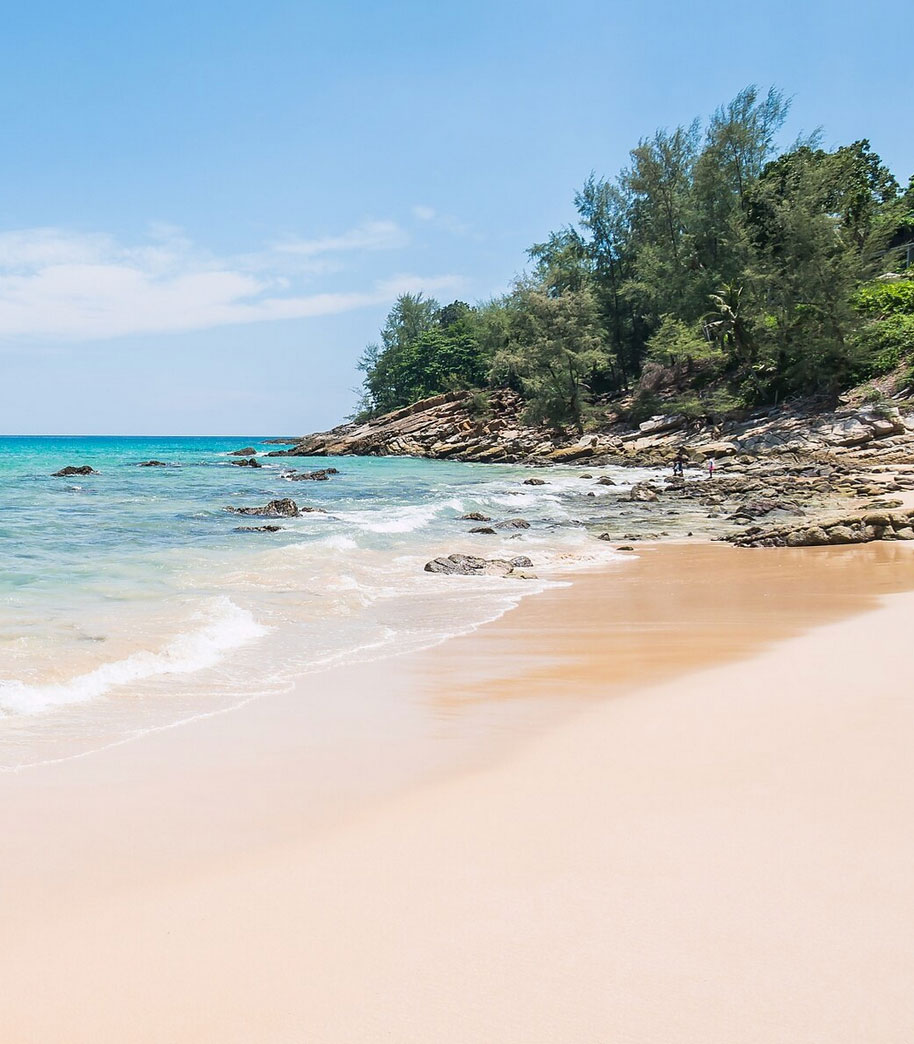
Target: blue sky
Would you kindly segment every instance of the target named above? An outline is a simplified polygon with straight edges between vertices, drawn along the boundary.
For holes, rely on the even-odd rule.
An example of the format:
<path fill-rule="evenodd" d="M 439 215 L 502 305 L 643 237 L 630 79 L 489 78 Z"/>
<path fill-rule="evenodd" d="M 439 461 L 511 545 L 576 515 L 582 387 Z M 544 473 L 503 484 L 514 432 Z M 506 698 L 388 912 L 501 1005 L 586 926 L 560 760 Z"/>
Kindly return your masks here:
<path fill-rule="evenodd" d="M 902 181 L 914 171 L 914 113 L 905 83 L 914 24 L 914 4 L 887 7 L 878 21 L 844 0 L 757 4 L 600 2 L 308 3 L 173 0 L 68 4 L 37 1 L 5 12 L 0 47 L 0 102 L 5 144 L 0 180 L 0 431 L 7 433 L 299 433 L 336 424 L 355 404 L 356 359 L 400 291 L 423 289 L 441 299 L 475 300 L 503 290 L 524 266 L 526 247 L 573 217 L 572 196 L 591 170 L 613 175 L 639 137 L 707 113 L 749 83 L 777 84 L 795 99 L 784 142 L 821 125 L 828 146 L 866 137 Z"/>

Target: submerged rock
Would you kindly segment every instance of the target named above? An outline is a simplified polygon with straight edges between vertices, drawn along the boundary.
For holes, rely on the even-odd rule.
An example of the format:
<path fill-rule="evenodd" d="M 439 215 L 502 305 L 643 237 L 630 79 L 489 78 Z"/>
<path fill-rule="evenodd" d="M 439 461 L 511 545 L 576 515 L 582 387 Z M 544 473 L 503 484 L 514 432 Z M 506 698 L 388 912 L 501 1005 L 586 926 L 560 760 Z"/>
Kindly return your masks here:
<path fill-rule="evenodd" d="M 236 527 L 234 531 L 237 532 L 268 532 L 272 533 L 280 531 L 284 528 L 278 525 L 266 524 L 268 525 L 256 526 L 244 526 Z"/>
<path fill-rule="evenodd" d="M 253 455 L 257 452 L 255 448 L 250 446 L 230 452 L 230 455 L 234 456 L 247 457 Z"/>
<path fill-rule="evenodd" d="M 167 463 L 154 459 L 149 461 L 139 462 L 137 466 L 142 467 L 168 467 Z"/>
<path fill-rule="evenodd" d="M 260 468 L 263 466 L 254 458 L 253 457 L 230 462 L 235 466 L 246 467 Z"/>
<path fill-rule="evenodd" d="M 494 535 L 495 531 L 492 527 L 486 526 L 478 526 L 480 527 L 475 527 L 470 530 L 470 534 L 477 534 Z"/>
<path fill-rule="evenodd" d="M 530 528 L 530 523 L 521 518 L 513 518 L 497 523 L 495 528 L 502 529 L 526 529 Z"/>
<path fill-rule="evenodd" d="M 602 476 L 596 480 L 596 484 L 607 486 L 612 486 L 616 485 L 616 482 L 608 476 Z"/>
<path fill-rule="evenodd" d="M 535 486 L 539 486 L 547 484 L 544 480 L 537 478 L 529 478 L 524 480 L 523 484 L 528 485 Z"/>
<path fill-rule="evenodd" d="M 460 520 L 487 522 L 491 521 L 491 517 L 478 512 L 473 512 L 460 516 Z"/>
<path fill-rule="evenodd" d="M 99 474 L 95 469 L 88 465 L 80 466 L 67 466 L 54 473 L 51 477 L 60 477 L 81 476 L 94 475 Z"/>

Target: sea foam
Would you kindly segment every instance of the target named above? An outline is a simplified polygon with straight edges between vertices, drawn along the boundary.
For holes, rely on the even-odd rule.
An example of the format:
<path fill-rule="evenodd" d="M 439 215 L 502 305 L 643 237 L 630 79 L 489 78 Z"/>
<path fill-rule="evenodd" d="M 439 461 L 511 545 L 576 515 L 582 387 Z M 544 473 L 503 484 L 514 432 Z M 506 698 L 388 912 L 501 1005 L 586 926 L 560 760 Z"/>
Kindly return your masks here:
<path fill-rule="evenodd" d="M 29 685 L 17 680 L 0 681 L 0 711 L 9 714 L 36 714 L 61 706 L 82 703 L 105 696 L 114 689 L 162 675 L 188 674 L 215 666 L 231 651 L 257 639 L 268 632 L 268 628 L 257 622 L 250 613 L 224 597 L 213 599 L 199 615 L 209 618 L 202 625 L 178 636 L 158 651 L 141 650 L 122 659 L 105 663 L 90 671 L 59 683 Z"/>

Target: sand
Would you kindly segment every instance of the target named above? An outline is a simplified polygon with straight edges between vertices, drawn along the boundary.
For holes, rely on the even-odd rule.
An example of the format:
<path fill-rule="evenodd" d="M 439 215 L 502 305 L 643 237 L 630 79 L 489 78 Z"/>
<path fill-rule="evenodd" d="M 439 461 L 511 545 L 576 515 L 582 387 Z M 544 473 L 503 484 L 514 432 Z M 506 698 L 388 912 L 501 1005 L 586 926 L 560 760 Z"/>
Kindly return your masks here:
<path fill-rule="evenodd" d="M 0 777 L 0 913 L 2 924 L 0 1039 L 4 1041 L 523 1042 L 908 1042 L 914 1038 L 912 842 L 914 706 L 906 669 L 914 608 L 914 549 L 899 545 L 801 551 L 747 551 L 701 546 L 647 548 L 633 561 L 529 600 L 499 621 L 431 651 L 312 678 L 308 689 L 83 758 Z"/>

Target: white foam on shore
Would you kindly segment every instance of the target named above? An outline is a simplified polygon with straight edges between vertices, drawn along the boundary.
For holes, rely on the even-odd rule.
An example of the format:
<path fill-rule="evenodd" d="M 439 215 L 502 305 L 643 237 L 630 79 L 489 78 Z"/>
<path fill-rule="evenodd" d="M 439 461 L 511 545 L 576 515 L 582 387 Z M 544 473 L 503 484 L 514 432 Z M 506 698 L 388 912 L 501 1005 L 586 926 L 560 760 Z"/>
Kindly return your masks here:
<path fill-rule="evenodd" d="M 239 607 L 228 598 L 222 597 L 214 600 L 203 612 L 210 617 L 202 626 L 180 635 L 158 651 L 142 650 L 122 659 L 103 664 L 91 671 L 59 683 L 30 685 L 16 680 L 0 681 L 0 712 L 19 715 L 37 714 L 58 707 L 81 703 L 100 698 L 116 688 L 163 675 L 191 673 L 215 666 L 231 651 L 266 634 L 268 629 L 256 621 L 251 613 Z"/>

